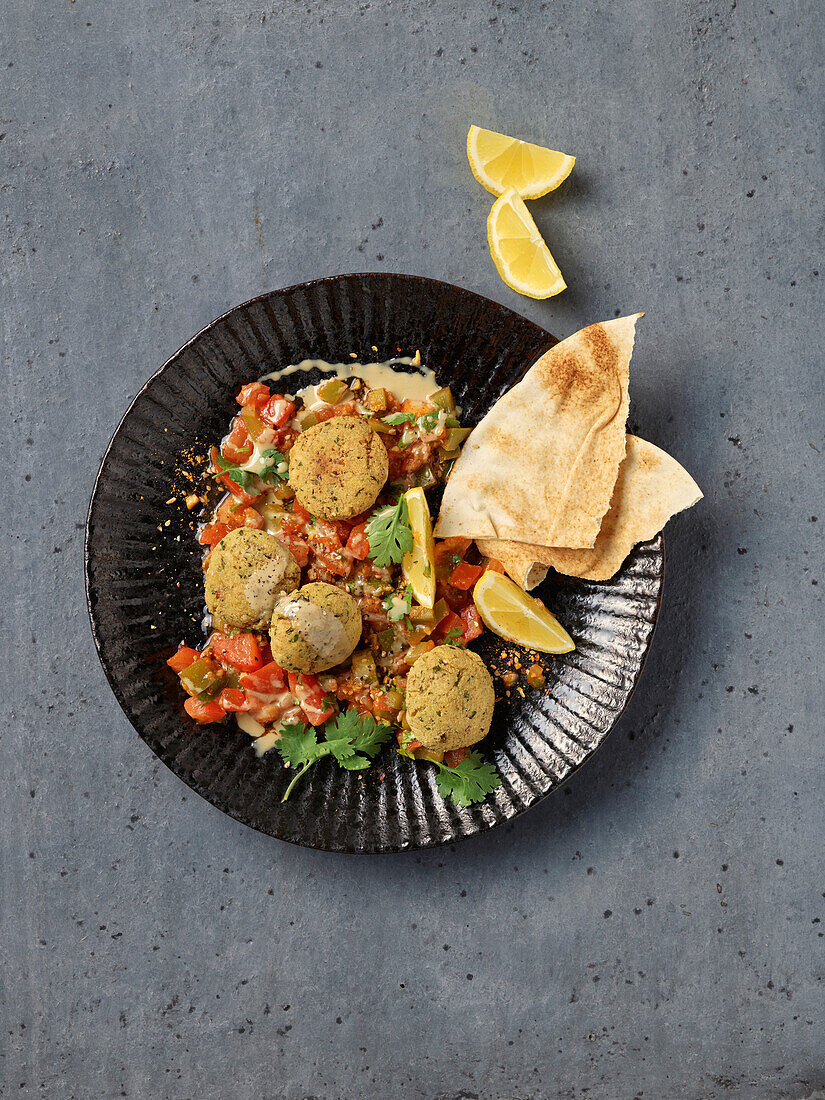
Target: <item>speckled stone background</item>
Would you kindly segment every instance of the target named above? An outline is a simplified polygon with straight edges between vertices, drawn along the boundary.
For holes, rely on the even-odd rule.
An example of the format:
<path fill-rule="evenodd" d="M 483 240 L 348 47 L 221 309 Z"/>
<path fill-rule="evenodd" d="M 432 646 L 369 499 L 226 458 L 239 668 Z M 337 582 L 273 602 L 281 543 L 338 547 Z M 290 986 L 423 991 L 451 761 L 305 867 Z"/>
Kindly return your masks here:
<path fill-rule="evenodd" d="M 801 1098 L 825 1084 L 822 651 L 823 405 L 823 6 L 815 0 L 602 0 L 346 0 L 7 3 L 0 33 L 0 145 L 4 480 L 0 986 L 0 1094 L 4 1097 L 272 1100 L 624 1098 Z M 174 350 L 218 313 L 267 288 L 346 270 L 398 270 L 449 279 L 520 309 L 561 337 L 594 320 L 644 308 L 632 375 L 632 427 L 682 460 L 706 491 L 704 503 L 669 527 L 667 596 L 652 655 L 630 708 L 598 756 L 561 791 L 512 826 L 454 848 L 398 857 L 337 857 L 286 846 L 236 825 L 196 797 L 156 761 L 120 713 L 97 664 L 84 608 L 81 527 L 101 452 L 131 396 Z M 579 155 L 572 179 L 533 208 L 571 288 L 547 304 L 517 298 L 496 277 L 483 225 L 491 200 L 469 174 L 462 143 L 471 121 L 551 144 Z"/>

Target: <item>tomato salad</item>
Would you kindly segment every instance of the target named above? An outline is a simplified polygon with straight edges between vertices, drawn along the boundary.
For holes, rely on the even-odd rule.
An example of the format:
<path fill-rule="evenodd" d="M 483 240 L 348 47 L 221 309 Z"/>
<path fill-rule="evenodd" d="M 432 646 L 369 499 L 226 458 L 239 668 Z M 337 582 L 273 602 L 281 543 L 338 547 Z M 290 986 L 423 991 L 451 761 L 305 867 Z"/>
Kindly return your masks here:
<path fill-rule="evenodd" d="M 229 532 L 244 527 L 268 532 L 288 550 L 301 570 L 301 583 L 321 581 L 341 588 L 356 599 L 364 627 L 356 650 L 343 664 L 317 674 L 287 671 L 273 660 L 268 633 L 234 628 L 213 615 L 210 635 L 200 651 L 183 645 L 168 662 L 186 691 L 185 712 L 198 723 L 221 722 L 234 713 L 261 753 L 276 745 L 282 728 L 293 722 L 319 728 L 348 708 L 395 729 L 401 753 L 453 767 L 462 764 L 467 748 L 438 752 L 416 740 L 405 718 L 406 677 L 416 661 L 439 646 L 465 647 L 485 629 L 472 600 L 472 588 L 486 570 L 504 571 L 499 563 L 481 557 L 470 539 L 452 538 L 434 542 L 435 606 L 419 606 L 403 573 L 400 553 L 387 553 L 386 538 L 396 538 L 395 549 L 413 542 L 399 537 L 410 527 L 403 493 L 413 488 L 429 489 L 442 482 L 470 429 L 462 428 L 450 388 L 439 389 L 423 401 L 399 397 L 385 388 L 369 388 L 361 378 L 331 378 L 297 396 L 273 392 L 262 381 L 245 384 L 236 396 L 240 409 L 221 445 L 210 450 L 210 473 L 226 492 L 209 521 L 199 529 L 198 540 L 205 548 L 204 571 L 214 550 Z M 303 431 L 336 417 L 353 417 L 365 421 L 387 450 L 388 479 L 373 507 L 349 519 L 320 519 L 301 506 L 288 480 L 290 451 Z"/>

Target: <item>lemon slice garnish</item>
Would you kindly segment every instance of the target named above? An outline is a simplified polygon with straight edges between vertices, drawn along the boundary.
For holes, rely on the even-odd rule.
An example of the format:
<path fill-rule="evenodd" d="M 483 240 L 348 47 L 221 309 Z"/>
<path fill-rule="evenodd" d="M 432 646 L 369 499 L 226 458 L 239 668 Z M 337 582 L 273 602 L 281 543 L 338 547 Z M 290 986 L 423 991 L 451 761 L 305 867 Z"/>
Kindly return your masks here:
<path fill-rule="evenodd" d="M 434 545 L 431 518 L 423 488 L 412 488 L 405 493 L 410 526 L 413 534 L 413 550 L 402 558 L 402 573 L 418 603 L 423 607 L 433 609 L 435 601 L 436 583 L 434 556 Z"/>
<path fill-rule="evenodd" d="M 494 203 L 487 220 L 488 239 L 491 255 L 501 277 L 508 286 L 520 293 L 538 299 L 544 299 L 555 295 L 566 289 L 566 284 L 558 267 L 524 203 L 515 190 L 511 189 Z"/>
<path fill-rule="evenodd" d="M 523 199 L 533 199 L 544 195 L 558 187 L 569 175 L 575 163 L 575 157 L 493 131 L 471 125 L 467 138 L 467 155 L 474 176 L 490 193 L 499 196 L 513 187 Z"/>
<path fill-rule="evenodd" d="M 500 573 L 489 570 L 477 582 L 473 591 L 473 599 L 483 621 L 490 630 L 507 640 L 537 651 L 554 654 L 561 654 L 573 651 L 575 647 L 573 640 L 556 619 L 542 604 L 532 598 L 507 577 Z"/>

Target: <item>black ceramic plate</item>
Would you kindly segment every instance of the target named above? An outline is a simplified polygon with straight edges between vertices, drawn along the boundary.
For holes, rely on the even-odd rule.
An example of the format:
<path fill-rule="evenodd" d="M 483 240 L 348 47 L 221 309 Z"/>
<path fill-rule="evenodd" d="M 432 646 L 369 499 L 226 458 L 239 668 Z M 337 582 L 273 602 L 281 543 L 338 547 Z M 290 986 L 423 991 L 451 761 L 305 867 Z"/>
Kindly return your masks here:
<path fill-rule="evenodd" d="M 308 357 L 347 362 L 353 351 L 362 362 L 419 350 L 441 384 L 450 384 L 463 410 L 463 422 L 473 424 L 555 340 L 541 328 L 499 304 L 448 284 L 407 275 L 367 274 L 330 278 L 276 291 L 239 306 L 211 324 L 170 359 L 135 398 L 107 449 L 94 487 L 86 530 L 87 595 L 95 642 L 112 690 L 135 729 L 162 761 L 199 794 L 236 819 L 283 840 L 338 852 L 392 852 L 455 842 L 510 820 L 548 795 L 598 748 L 623 710 L 639 676 L 654 629 L 663 583 L 663 538 L 638 547 L 613 581 L 601 585 L 550 575 L 538 592 L 577 641 L 575 653 L 546 660 L 547 688 L 539 693 L 526 687 L 497 702 L 491 733 L 479 748 L 499 767 L 503 785 L 480 805 L 462 809 L 437 795 L 434 766 L 407 761 L 388 746 L 368 774 L 347 772 L 326 759 L 315 765 L 284 805 L 280 800 L 290 776 L 275 751 L 258 760 L 248 737 L 233 724 L 199 727 L 184 714 L 178 679 L 164 663 L 183 639 L 194 646 L 202 640 L 203 590 L 200 549 L 193 536 L 198 513 L 188 513 L 182 503 L 199 455 L 225 434 L 239 384 Z M 506 644 L 486 633 L 478 651 L 496 665 Z M 289 385 L 305 384 L 299 375 Z"/>

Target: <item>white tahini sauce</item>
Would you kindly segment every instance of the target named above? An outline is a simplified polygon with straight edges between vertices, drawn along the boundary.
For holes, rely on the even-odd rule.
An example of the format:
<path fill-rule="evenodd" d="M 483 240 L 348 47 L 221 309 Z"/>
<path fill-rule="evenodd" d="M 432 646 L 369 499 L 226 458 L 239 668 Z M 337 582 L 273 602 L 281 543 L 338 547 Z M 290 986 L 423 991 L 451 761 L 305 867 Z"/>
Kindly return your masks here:
<path fill-rule="evenodd" d="M 338 664 L 345 660 L 353 650 L 344 626 L 335 615 L 312 602 L 301 597 L 285 596 L 276 603 L 275 612 L 288 620 L 295 631 L 324 661 L 328 661 L 332 664 Z"/>
<path fill-rule="evenodd" d="M 384 362 L 361 363 L 356 361 L 349 363 L 332 363 L 317 359 L 306 359 L 264 376 L 261 380 L 275 382 L 295 373 L 317 370 L 348 382 L 357 377 L 363 379 L 371 389 L 385 388 L 399 397 L 423 401 L 439 388 L 432 370 L 417 363 L 410 357 L 398 357 Z M 308 408 L 319 407 L 326 404 L 317 396 L 317 386 L 309 386 L 297 392 Z M 415 366 L 413 373 L 395 368 Z"/>
<path fill-rule="evenodd" d="M 253 572 L 246 580 L 244 587 L 244 597 L 256 619 L 265 619 L 269 617 L 273 607 L 274 597 L 276 593 L 283 590 L 284 568 L 284 562 L 278 559 L 274 559 Z"/>

